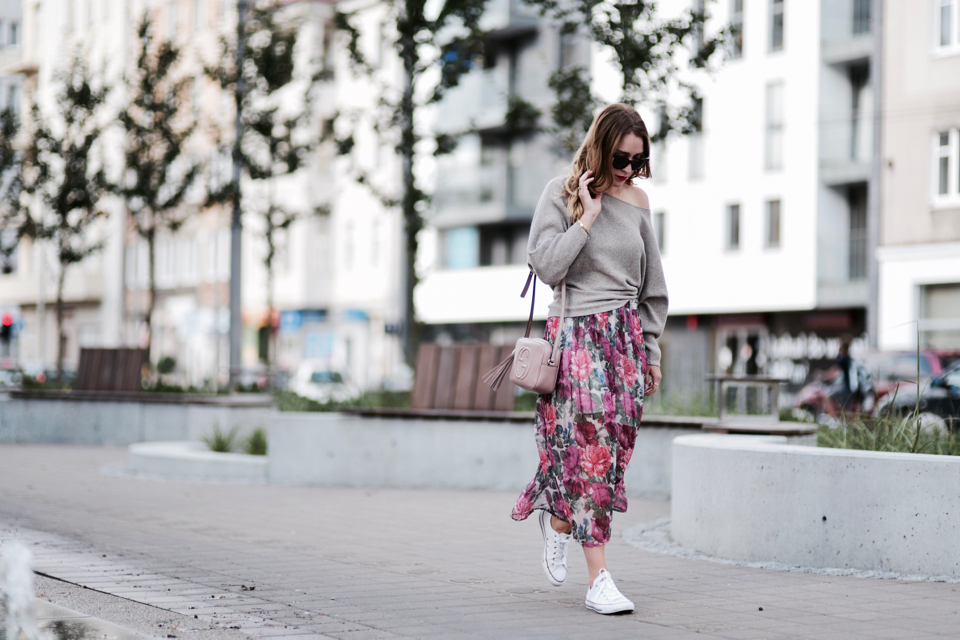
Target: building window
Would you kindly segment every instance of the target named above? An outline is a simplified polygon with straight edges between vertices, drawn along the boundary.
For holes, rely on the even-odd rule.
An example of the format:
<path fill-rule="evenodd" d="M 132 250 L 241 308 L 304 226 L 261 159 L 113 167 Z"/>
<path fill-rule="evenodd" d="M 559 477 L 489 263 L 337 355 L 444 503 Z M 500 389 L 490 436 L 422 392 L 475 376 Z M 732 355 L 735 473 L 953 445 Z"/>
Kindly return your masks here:
<path fill-rule="evenodd" d="M 729 251 L 735 251 L 739 249 L 740 245 L 740 204 L 732 204 L 727 206 L 726 219 L 726 231 L 725 235 L 726 243 L 725 248 Z"/>
<path fill-rule="evenodd" d="M 784 0 L 770 0 L 770 32 L 769 49 L 771 52 L 783 50 L 784 45 Z"/>
<path fill-rule="evenodd" d="M 498 266 L 518 264 L 525 264 L 527 260 L 527 246 L 529 235 L 529 225 L 524 223 L 519 225 L 484 225 L 479 228 L 479 266 Z"/>
<path fill-rule="evenodd" d="M 920 290 L 920 316 L 919 327 L 921 334 L 921 348 L 955 348 L 960 334 L 960 283 L 939 284 L 921 285 Z"/>
<path fill-rule="evenodd" d="M 853 5 L 853 34 L 860 34 L 869 33 L 871 30 L 870 19 L 871 21 L 871 4 L 872 0 L 854 0 Z"/>
<path fill-rule="evenodd" d="M 779 248 L 781 243 L 781 200 L 767 200 L 765 210 L 765 246 L 768 248 Z"/>
<path fill-rule="evenodd" d="M 207 20 L 207 9 L 205 0 L 195 0 L 194 7 L 194 27 L 196 30 L 200 30 L 205 27 Z"/>
<path fill-rule="evenodd" d="M 167 4 L 167 38 L 171 40 L 175 38 L 177 30 L 177 0 L 170 0 Z"/>
<path fill-rule="evenodd" d="M 742 57 L 743 53 L 743 20 L 744 0 L 731 0 L 730 23 L 730 35 L 727 46 L 727 55 L 728 59 L 738 59 Z"/>
<path fill-rule="evenodd" d="M 562 70 L 567 70 L 577 66 L 580 61 L 579 48 L 579 40 L 576 32 L 561 32 L 560 37 L 560 45 L 559 68 Z"/>
<path fill-rule="evenodd" d="M 849 71 L 852 94 L 851 115 L 850 160 L 856 162 L 868 162 L 872 156 L 872 128 L 873 118 L 872 109 L 873 99 L 870 81 L 870 70 L 868 66 L 852 66 Z"/>
<path fill-rule="evenodd" d="M 781 170 L 783 166 L 784 110 L 784 84 L 780 82 L 766 84 L 765 141 L 765 170 Z"/>
<path fill-rule="evenodd" d="M 935 27 L 935 46 L 939 48 L 950 49 L 958 45 L 958 37 L 956 25 L 956 8 L 957 0 L 935 0 L 935 9 L 934 13 Z"/>
<path fill-rule="evenodd" d="M 960 130 L 955 129 L 937 132 L 933 136 L 932 190 L 932 204 L 937 207 L 953 207 L 960 206 Z"/>
<path fill-rule="evenodd" d="M 849 280 L 855 280 L 866 278 L 867 274 L 867 190 L 865 185 L 857 185 L 849 187 L 848 194 L 849 218 Z"/>
<path fill-rule="evenodd" d="M 19 114 L 20 110 L 20 103 L 19 86 L 15 85 L 9 85 L 7 93 L 7 98 L 5 107 L 15 113 Z"/>
<path fill-rule="evenodd" d="M 665 212 L 660 211 L 653 214 L 653 227 L 657 244 L 661 254 L 665 253 Z"/>
<path fill-rule="evenodd" d="M 15 47 L 19 45 L 20 38 L 19 29 L 19 21 L 11 21 L 9 25 L 9 32 L 8 36 L 7 45 L 11 47 Z"/>
<path fill-rule="evenodd" d="M 689 157 L 688 176 L 690 180 L 696 180 L 704 178 L 704 150 L 703 133 L 704 111 L 703 98 L 698 97 L 694 99 L 693 104 L 690 110 L 690 127 L 692 131 L 687 137 L 689 146 Z"/>
<path fill-rule="evenodd" d="M 699 56 L 702 52 L 705 44 L 704 27 L 702 24 L 695 24 L 693 38 L 694 36 L 694 54 Z M 695 15 L 702 16 L 705 21 L 706 16 L 705 11 L 705 0 L 693 0 Z"/>
<path fill-rule="evenodd" d="M 462 227 L 445 230 L 442 235 L 442 265 L 448 269 L 457 269 L 478 267 L 480 260 L 480 243 L 479 232 L 476 227 Z"/>

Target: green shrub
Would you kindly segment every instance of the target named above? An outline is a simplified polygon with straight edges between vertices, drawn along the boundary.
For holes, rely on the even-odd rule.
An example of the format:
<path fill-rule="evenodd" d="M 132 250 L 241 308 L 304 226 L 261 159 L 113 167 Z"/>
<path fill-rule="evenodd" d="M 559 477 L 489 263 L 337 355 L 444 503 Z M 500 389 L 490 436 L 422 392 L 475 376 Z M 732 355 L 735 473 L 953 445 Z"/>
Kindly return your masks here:
<path fill-rule="evenodd" d="M 265 456 L 267 453 L 267 434 L 263 428 L 257 427 L 249 437 L 244 440 L 243 445 L 244 450 L 247 454 Z"/>
<path fill-rule="evenodd" d="M 164 356 L 157 362 L 157 372 L 162 375 L 171 374 L 176 368 L 176 360 L 171 356 Z"/>
<path fill-rule="evenodd" d="M 226 433 L 222 431 L 219 425 L 215 423 L 213 434 L 202 439 L 207 444 L 211 451 L 227 453 L 231 452 L 234 448 L 234 444 L 239 428 L 235 427 L 230 431 Z"/>

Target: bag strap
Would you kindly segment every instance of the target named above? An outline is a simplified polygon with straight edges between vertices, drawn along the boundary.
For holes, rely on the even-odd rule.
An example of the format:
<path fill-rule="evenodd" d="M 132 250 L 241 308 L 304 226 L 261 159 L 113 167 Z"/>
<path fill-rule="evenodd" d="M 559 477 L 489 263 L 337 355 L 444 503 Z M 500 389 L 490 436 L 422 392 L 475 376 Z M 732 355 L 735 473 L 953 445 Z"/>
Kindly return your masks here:
<path fill-rule="evenodd" d="M 565 313 L 566 283 L 564 278 L 561 284 L 561 303 L 558 327 L 551 356 L 549 363 L 552 365 L 557 361 Z M 521 293 L 521 298 L 525 296 L 532 283 L 533 284 L 531 300 L 531 307 L 527 325 L 524 337 L 529 338 L 532 326 L 532 322 L 534 311 L 536 283 L 536 278 L 532 270 L 531 270 Z"/>

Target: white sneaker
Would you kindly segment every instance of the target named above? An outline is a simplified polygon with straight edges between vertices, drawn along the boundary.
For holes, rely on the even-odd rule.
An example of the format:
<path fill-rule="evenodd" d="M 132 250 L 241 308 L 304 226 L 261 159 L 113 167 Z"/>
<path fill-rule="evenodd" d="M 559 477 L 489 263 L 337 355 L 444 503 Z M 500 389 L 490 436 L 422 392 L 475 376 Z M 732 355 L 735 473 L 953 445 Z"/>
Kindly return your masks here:
<path fill-rule="evenodd" d="M 599 575 L 588 590 L 585 601 L 585 607 L 602 614 L 609 614 L 634 611 L 634 603 L 620 593 L 606 569 L 601 569 Z"/>
<path fill-rule="evenodd" d="M 571 538 L 571 534 L 562 534 L 555 531 L 551 525 L 551 514 L 545 509 L 540 512 L 539 521 L 544 540 L 544 548 L 542 556 L 542 564 L 545 574 L 552 585 L 560 586 L 564 583 L 567 573 L 567 562 L 568 544 Z"/>

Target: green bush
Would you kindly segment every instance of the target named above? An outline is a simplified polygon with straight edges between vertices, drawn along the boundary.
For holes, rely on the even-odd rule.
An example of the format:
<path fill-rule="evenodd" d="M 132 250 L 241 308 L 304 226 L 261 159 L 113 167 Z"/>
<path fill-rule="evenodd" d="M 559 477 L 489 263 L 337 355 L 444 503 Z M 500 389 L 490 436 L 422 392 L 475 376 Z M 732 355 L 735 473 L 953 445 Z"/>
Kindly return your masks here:
<path fill-rule="evenodd" d="M 163 356 L 157 364 L 157 372 L 162 375 L 171 374 L 176 368 L 176 360 L 171 356 Z"/>
<path fill-rule="evenodd" d="M 247 454 L 265 456 L 267 453 L 267 434 L 263 428 L 257 427 L 249 437 L 244 440 L 243 445 L 244 450 Z"/>
<path fill-rule="evenodd" d="M 211 451 L 226 453 L 233 451 L 235 441 L 239 428 L 235 427 L 230 431 L 225 433 L 221 429 L 219 424 L 215 424 L 213 434 L 202 439 L 207 444 Z"/>

